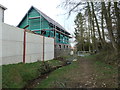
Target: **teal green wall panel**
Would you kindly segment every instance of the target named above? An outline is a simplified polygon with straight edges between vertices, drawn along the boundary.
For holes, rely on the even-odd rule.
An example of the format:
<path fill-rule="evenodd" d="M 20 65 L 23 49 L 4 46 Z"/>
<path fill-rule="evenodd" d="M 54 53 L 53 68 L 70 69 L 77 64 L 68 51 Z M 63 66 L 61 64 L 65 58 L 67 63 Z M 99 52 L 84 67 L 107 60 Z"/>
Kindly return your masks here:
<path fill-rule="evenodd" d="M 28 29 L 32 30 L 36 30 L 34 29 L 39 30 L 40 28 L 40 21 L 39 23 L 40 19 L 39 18 L 37 19 L 30 19 L 29 22 L 30 27 L 29 25 L 30 28 Z"/>
<path fill-rule="evenodd" d="M 54 37 L 54 31 L 51 31 L 50 33 L 50 37 Z"/>
<path fill-rule="evenodd" d="M 19 27 L 22 28 L 24 28 L 27 24 L 27 17 L 25 17 Z"/>
<path fill-rule="evenodd" d="M 44 35 L 44 36 L 49 37 L 54 37 L 54 31 L 50 31 L 49 29 L 53 29 L 53 27 L 49 25 L 49 22 L 42 16 L 41 16 L 39 12 L 38 12 L 33 8 L 30 10 L 29 11 L 23 19 L 20 25 L 19 26 L 20 28 L 24 28 L 26 25 L 30 25 L 29 26 L 27 29 L 34 31 L 36 32 L 34 33 L 42 34 L 42 31 L 40 30 L 44 30 L 46 31 Z M 69 42 L 69 37 L 63 35 L 57 32 L 56 32 L 55 36 L 56 40 L 55 39 L 56 43 L 67 44 L 69 44 L 68 40 Z M 33 17 L 40 17 L 38 18 L 34 18 L 33 20 Z M 45 30 L 46 28 L 48 30 Z M 38 30 L 40 31 L 37 31 Z"/>
<path fill-rule="evenodd" d="M 29 17 L 36 17 L 41 15 L 34 9 L 31 9 L 29 13 L 28 12 Z"/>

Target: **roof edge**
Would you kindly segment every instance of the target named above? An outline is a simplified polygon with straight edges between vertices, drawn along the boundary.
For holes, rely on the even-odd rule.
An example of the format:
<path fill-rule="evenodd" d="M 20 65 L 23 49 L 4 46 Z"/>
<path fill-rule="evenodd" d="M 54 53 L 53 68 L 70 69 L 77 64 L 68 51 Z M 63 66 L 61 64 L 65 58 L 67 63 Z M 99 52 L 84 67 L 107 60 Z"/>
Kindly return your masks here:
<path fill-rule="evenodd" d="M 4 6 L 0 4 L 0 7 L 4 10 L 8 9 Z"/>
<path fill-rule="evenodd" d="M 34 7 L 32 5 L 28 10 L 27 12 L 22 19 L 17 26 L 18 27 L 24 19 L 29 11 L 32 10 L 30 9 Z"/>
<path fill-rule="evenodd" d="M 36 10 L 37 10 L 38 13 L 40 13 L 42 16 L 43 14 L 46 15 L 47 17 L 50 18 L 54 23 L 51 22 L 49 21 L 43 16 L 48 22 L 52 23 L 53 25 L 55 25 L 55 23 L 57 23 L 57 27 L 58 27 L 62 29 L 70 35 L 71 35 L 68 31 L 65 30 L 65 28 L 53 19 L 38 9 L 39 9 L 33 6 L 32 7 Z M 58 26 L 59 25 L 59 26 Z M 60 26 L 60 27 L 59 27 Z"/>

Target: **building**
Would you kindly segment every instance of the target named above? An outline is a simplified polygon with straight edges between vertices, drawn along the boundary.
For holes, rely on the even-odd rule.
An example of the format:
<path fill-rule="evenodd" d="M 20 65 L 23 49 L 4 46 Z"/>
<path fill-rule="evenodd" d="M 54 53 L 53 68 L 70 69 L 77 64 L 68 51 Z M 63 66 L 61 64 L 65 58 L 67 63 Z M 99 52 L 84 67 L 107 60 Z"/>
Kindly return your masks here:
<path fill-rule="evenodd" d="M 38 34 L 36 34 L 33 32 L 32 31 L 20 28 L 4 23 L 4 12 L 6 9 L 4 6 L 0 5 L 0 65 L 12 64 L 21 63 L 21 62 L 26 63 L 30 63 L 39 61 L 43 61 L 50 60 L 54 59 L 54 41 L 55 39 L 51 37 L 46 37 L 42 35 Z"/>
<path fill-rule="evenodd" d="M 70 46 L 69 42 L 70 34 L 70 33 L 65 30 L 61 25 L 52 19 L 42 12 L 36 8 L 32 6 L 25 15 L 21 21 L 18 25 L 19 28 L 25 28 L 25 26 L 27 30 L 28 29 L 35 33 L 43 35 L 46 37 L 52 37 L 56 40 L 54 42 L 55 48 L 55 57 L 58 56 L 62 55 L 63 54 L 67 54 L 69 52 Z M 66 53 L 63 53 L 64 52 Z"/>

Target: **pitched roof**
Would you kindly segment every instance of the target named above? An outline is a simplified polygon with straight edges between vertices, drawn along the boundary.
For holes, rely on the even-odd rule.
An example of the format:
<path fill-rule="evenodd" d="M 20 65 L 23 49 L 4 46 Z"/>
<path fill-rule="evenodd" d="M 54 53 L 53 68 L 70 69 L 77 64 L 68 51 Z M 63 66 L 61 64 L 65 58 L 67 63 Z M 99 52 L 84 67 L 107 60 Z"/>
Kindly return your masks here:
<path fill-rule="evenodd" d="M 45 14 L 33 6 L 32 5 L 28 12 L 33 8 L 41 15 L 50 23 L 51 23 L 56 26 L 68 33 L 70 36 L 70 33 L 68 32 L 58 23 Z M 19 26 L 22 21 L 17 25 Z M 26 14 L 23 19 L 24 19 L 27 14 Z"/>

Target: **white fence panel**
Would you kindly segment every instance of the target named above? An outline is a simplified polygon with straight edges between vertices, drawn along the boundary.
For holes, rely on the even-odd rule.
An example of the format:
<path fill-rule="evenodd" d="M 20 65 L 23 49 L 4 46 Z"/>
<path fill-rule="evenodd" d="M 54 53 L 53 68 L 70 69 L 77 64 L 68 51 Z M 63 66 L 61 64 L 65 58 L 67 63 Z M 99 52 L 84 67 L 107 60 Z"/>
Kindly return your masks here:
<path fill-rule="evenodd" d="M 3 30 L 2 28 L 2 64 L 10 64 L 22 62 L 23 56 L 22 57 L 23 53 L 23 48 L 22 50 L 23 46 L 23 33 L 24 35 L 23 29 L 20 29 L 16 27 L 8 25 L 4 23 L 2 25 Z"/>
<path fill-rule="evenodd" d="M 41 61 L 43 57 L 43 36 L 39 35 L 37 35 L 30 33 L 27 32 L 26 35 L 26 62 L 29 63 L 30 62 Z"/>
<path fill-rule="evenodd" d="M 24 41 L 23 42 L 24 38 L 24 30 L 10 25 L 8 25 L 4 23 L 2 23 L 2 30 L 0 32 L 1 37 L 0 40 L 1 45 L 0 46 L 0 59 L 2 59 L 2 64 L 11 64 L 23 62 L 23 55 L 24 43 L 23 45 Z M 43 36 L 35 34 L 28 32 L 26 32 L 26 45 L 25 52 L 26 50 L 25 55 L 25 62 L 28 63 L 32 62 L 41 61 L 43 60 L 43 54 L 44 56 L 44 60 L 50 60 L 54 58 L 54 40 L 55 39 L 46 37 L 44 38 L 45 42 L 44 40 L 43 42 Z M 44 41 L 44 48 L 43 47 L 43 43 Z M 44 50 L 43 52 L 43 48 Z"/>
<path fill-rule="evenodd" d="M 54 58 L 54 39 L 52 38 L 45 37 L 45 41 L 43 42 L 45 42 L 44 46 L 45 44 L 44 49 L 44 58 L 45 60 L 49 60 Z"/>

